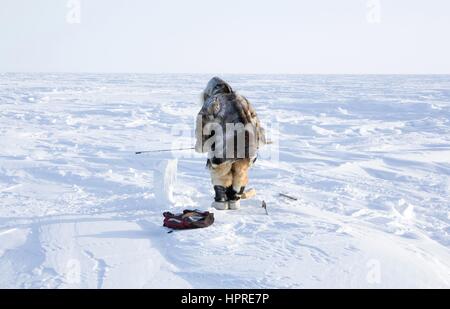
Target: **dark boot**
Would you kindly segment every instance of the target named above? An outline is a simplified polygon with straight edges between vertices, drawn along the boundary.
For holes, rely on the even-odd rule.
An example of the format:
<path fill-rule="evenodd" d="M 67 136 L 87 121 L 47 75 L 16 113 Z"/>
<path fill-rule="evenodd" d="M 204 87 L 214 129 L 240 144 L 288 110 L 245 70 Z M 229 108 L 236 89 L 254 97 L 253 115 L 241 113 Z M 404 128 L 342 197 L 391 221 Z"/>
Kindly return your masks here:
<path fill-rule="evenodd" d="M 226 189 L 226 193 L 228 200 L 238 200 L 240 199 L 242 194 L 243 194 L 245 190 L 245 186 L 241 187 L 239 191 L 240 192 L 235 191 L 232 186 L 231 186 Z"/>
<path fill-rule="evenodd" d="M 224 210 L 228 209 L 228 203 L 227 190 L 225 187 L 221 186 L 214 186 L 215 194 L 215 198 L 213 203 L 212 206 L 213 207 L 219 210 Z"/>
<path fill-rule="evenodd" d="M 238 193 L 232 186 L 227 188 L 227 195 L 229 202 L 229 209 L 236 210 L 240 208 L 240 201 L 239 201 L 245 189 L 245 186 L 241 187 Z"/>

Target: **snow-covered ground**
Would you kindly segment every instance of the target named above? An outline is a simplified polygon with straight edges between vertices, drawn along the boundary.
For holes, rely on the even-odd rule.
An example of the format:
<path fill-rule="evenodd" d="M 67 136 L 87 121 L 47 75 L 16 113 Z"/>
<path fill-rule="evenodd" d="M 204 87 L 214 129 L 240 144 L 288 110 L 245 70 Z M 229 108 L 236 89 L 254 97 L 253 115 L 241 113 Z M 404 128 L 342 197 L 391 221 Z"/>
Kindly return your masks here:
<path fill-rule="evenodd" d="M 252 101 L 273 142 L 265 148 L 251 173 L 251 187 L 256 188 L 258 197 L 244 202 L 240 211 L 215 212 L 216 222 L 208 229 L 168 232 L 162 225 L 162 211 L 176 212 L 188 208 L 209 209 L 213 193 L 203 156 L 190 151 L 135 156 L 134 150 L 191 147 L 195 116 L 199 109 L 199 94 L 211 76 L 201 75 L 65 74 L 0 74 L 0 287 L 47 288 L 59 287 L 106 288 L 126 287 L 165 288 L 209 288 L 450 287 L 450 76 L 223 76 L 241 93 Z M 178 167 L 177 181 L 173 188 L 173 203 L 163 200 L 172 183 L 165 183 L 163 167 L 176 156 L 179 160 L 169 162 L 169 172 Z M 292 194 L 298 201 L 280 197 L 280 193 Z M 261 207 L 261 200 L 267 201 L 269 217 Z"/>

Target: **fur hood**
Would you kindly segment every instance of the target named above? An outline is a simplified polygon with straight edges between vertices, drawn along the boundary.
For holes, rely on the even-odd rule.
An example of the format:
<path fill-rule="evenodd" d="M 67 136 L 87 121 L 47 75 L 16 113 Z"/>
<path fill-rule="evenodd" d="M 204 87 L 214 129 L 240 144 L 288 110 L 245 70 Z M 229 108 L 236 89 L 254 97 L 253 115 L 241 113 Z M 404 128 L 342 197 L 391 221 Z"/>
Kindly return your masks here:
<path fill-rule="evenodd" d="M 208 83 L 204 91 L 203 92 L 203 102 L 201 103 L 204 103 L 210 98 L 218 94 L 229 94 L 233 93 L 233 91 L 230 85 L 219 77 L 213 77 Z"/>

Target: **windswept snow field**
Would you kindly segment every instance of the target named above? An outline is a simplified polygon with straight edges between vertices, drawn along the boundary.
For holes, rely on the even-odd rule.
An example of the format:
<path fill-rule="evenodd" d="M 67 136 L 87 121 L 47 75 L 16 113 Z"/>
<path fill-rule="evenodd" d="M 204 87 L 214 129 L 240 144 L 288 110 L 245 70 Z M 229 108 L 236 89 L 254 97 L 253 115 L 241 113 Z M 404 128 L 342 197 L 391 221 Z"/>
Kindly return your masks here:
<path fill-rule="evenodd" d="M 203 156 L 189 151 L 135 156 L 134 151 L 141 150 L 189 147 L 193 145 L 195 116 L 199 109 L 199 96 L 211 75 L 61 74 L 0 74 L 0 288 L 7 288 L 245 288 L 450 287 L 450 76 L 223 76 L 235 89 L 250 99 L 274 143 L 266 147 L 251 172 L 250 186 L 259 192 L 255 199 L 243 202 L 241 211 L 215 212 L 216 222 L 208 229 L 168 232 L 162 225 L 162 211 L 178 212 L 186 208 L 209 209 L 213 193 Z M 161 167 L 176 156 L 179 164 L 171 163 L 169 171 L 178 168 L 177 183 L 165 183 Z M 171 188 L 174 195 L 173 204 L 159 199 Z M 280 197 L 279 192 L 293 195 L 298 201 Z M 261 207 L 261 200 L 267 201 L 269 217 Z"/>

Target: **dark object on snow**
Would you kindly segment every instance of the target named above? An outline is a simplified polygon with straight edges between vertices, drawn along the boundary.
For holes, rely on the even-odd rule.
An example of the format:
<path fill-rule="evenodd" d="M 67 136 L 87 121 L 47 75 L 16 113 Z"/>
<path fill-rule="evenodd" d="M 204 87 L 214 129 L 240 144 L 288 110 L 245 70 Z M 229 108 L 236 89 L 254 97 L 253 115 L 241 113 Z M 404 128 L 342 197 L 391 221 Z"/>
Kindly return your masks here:
<path fill-rule="evenodd" d="M 283 193 L 279 193 L 280 196 L 285 197 L 292 200 L 296 201 L 299 200 L 295 197 L 293 197 Z"/>
<path fill-rule="evenodd" d="M 174 229 L 187 229 L 204 228 L 210 226 L 214 221 L 214 214 L 207 211 L 203 212 L 196 210 L 184 210 L 182 214 L 173 214 L 169 212 L 163 212 L 164 220 L 163 226 Z"/>
<path fill-rule="evenodd" d="M 270 215 L 269 214 L 267 210 L 267 206 L 265 201 L 263 199 L 262 204 L 262 208 L 264 208 L 266 213 L 266 215 Z"/>

